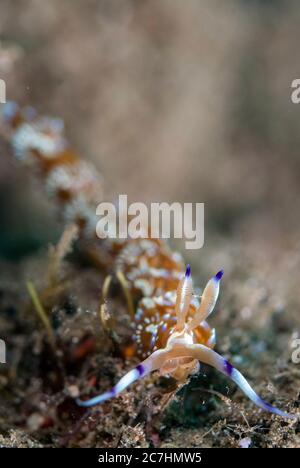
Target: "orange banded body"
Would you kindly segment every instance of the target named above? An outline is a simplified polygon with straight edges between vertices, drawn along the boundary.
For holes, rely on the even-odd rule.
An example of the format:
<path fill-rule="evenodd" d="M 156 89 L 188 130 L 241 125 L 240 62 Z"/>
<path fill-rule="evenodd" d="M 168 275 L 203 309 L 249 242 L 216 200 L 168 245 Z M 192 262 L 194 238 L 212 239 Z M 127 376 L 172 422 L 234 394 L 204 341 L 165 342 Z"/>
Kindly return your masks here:
<path fill-rule="evenodd" d="M 68 223 L 72 222 L 78 225 L 82 237 L 100 243 L 96 236 L 96 207 L 102 198 L 102 178 L 94 166 L 81 160 L 72 148 L 65 136 L 63 122 L 59 119 L 39 116 L 33 108 L 21 108 L 13 103 L 8 103 L 4 108 L 1 124 L 1 129 L 11 144 L 14 154 L 25 166 L 29 167 L 40 181 L 44 189 L 57 205 L 64 221 Z M 184 271 L 184 263 L 180 254 L 173 252 L 163 240 L 149 238 L 133 240 L 110 240 L 102 244 L 113 259 L 113 271 L 121 271 L 127 279 L 131 294 L 136 304 L 136 312 L 132 322 L 133 335 L 132 344 L 123 349 L 125 357 L 135 354 L 144 356 L 165 345 L 176 321 L 175 309 L 175 294 Z M 212 346 L 214 342 L 214 331 L 205 323 L 195 329 L 195 340 Z M 196 306 L 192 304 L 188 315 L 192 317 Z"/>

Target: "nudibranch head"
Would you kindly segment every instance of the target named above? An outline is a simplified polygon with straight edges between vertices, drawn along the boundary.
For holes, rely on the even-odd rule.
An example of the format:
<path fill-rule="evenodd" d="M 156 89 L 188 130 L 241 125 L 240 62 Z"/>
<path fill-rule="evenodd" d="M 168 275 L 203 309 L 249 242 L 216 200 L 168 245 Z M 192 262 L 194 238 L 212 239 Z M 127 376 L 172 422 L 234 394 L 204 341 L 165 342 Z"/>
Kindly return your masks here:
<path fill-rule="evenodd" d="M 212 349 L 212 344 L 204 336 L 200 337 L 196 332 L 197 329 L 206 330 L 205 320 L 213 310 L 218 297 L 220 281 L 223 275 L 223 270 L 219 271 L 207 284 L 202 294 L 200 304 L 192 306 L 194 301 L 190 271 L 189 265 L 185 274 L 180 281 L 177 289 L 176 298 L 169 298 L 170 316 L 175 317 L 170 324 L 170 331 L 164 336 L 156 333 L 156 346 L 151 354 L 142 361 L 138 366 L 127 373 L 110 391 L 86 401 L 77 400 L 78 406 L 89 407 L 101 403 L 117 395 L 132 383 L 153 371 L 158 370 L 162 375 L 169 374 L 178 381 L 183 382 L 192 374 L 198 371 L 200 361 L 215 368 L 235 382 L 248 397 L 259 407 L 264 410 L 286 418 L 294 419 L 298 416 L 284 412 L 264 401 L 252 388 L 242 374 L 225 359 Z M 149 327 L 155 327 L 154 323 L 151 324 L 150 317 L 143 317 L 149 319 Z M 140 342 L 144 339 L 142 334 L 139 335 Z M 156 309 L 155 303 L 150 306 Z"/>
<path fill-rule="evenodd" d="M 155 296 L 152 298 L 144 298 L 139 302 L 135 317 L 135 330 L 133 338 L 135 349 L 135 354 L 143 358 L 147 357 L 153 351 L 166 347 L 169 337 L 174 333 L 174 329 L 176 325 L 177 319 L 175 311 L 176 301 L 176 292 L 172 292 L 159 296 Z M 205 320 L 193 330 L 193 341 L 204 344 L 210 347 L 214 347 L 216 334 L 215 329 L 210 327 Z M 197 298 L 192 297 L 188 313 L 188 320 L 192 319 L 196 312 L 199 305 Z"/>

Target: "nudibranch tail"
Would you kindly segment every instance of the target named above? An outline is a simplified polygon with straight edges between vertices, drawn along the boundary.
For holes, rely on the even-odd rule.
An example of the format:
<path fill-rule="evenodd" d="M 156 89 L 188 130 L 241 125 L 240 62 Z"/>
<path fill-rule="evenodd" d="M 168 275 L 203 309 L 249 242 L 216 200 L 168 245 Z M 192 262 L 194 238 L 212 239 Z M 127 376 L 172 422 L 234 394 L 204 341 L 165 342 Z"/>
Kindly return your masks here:
<path fill-rule="evenodd" d="M 281 417 L 292 419 L 298 419 L 297 415 L 287 413 L 273 406 L 261 398 L 253 389 L 242 374 L 235 368 L 224 358 L 210 348 L 199 344 L 200 345 L 190 345 L 190 356 L 198 360 L 215 368 L 232 380 L 254 404 L 263 410 L 277 415 Z"/>
<path fill-rule="evenodd" d="M 209 316 L 213 311 L 218 298 L 219 292 L 220 281 L 223 275 L 223 270 L 220 270 L 216 275 L 209 280 L 203 292 L 200 305 L 193 317 L 193 318 L 189 324 L 189 329 L 192 330 L 195 328 Z"/>

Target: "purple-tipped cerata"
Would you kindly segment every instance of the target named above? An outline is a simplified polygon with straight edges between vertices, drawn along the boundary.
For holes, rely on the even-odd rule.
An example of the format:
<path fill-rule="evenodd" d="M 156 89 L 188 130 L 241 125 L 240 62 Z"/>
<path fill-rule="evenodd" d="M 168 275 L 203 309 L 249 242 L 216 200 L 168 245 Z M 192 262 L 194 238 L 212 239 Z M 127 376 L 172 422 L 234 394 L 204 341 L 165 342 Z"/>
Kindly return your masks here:
<path fill-rule="evenodd" d="M 186 268 L 185 276 L 186 278 L 190 277 L 191 273 L 190 265 L 188 264 Z"/>
<path fill-rule="evenodd" d="M 224 272 L 225 271 L 221 270 L 215 275 L 215 279 L 218 281 L 220 281 L 224 273 Z"/>

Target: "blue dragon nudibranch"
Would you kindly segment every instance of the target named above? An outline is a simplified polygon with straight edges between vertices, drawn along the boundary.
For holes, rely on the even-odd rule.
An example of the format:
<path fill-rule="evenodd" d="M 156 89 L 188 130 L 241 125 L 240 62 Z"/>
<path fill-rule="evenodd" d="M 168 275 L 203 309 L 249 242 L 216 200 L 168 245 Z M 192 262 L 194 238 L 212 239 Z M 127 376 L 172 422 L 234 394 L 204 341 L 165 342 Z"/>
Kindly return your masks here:
<path fill-rule="evenodd" d="M 194 333 L 197 328 L 202 325 L 214 309 L 219 293 L 220 281 L 223 275 L 223 271 L 219 271 L 207 284 L 201 297 L 200 305 L 196 308 L 191 309 L 193 299 L 193 288 L 190 268 L 188 265 L 185 274 L 179 283 L 174 304 L 174 311 L 176 318 L 176 324 L 172 327 L 165 347 L 157 349 L 138 365 L 121 378 L 119 382 L 109 391 L 85 401 L 77 399 L 77 404 L 83 407 L 90 407 L 101 403 L 116 396 L 124 390 L 135 381 L 142 378 L 153 371 L 158 371 L 163 375 L 169 374 L 179 382 L 185 382 L 189 376 L 199 371 L 200 362 L 207 364 L 215 368 L 235 382 L 254 404 L 264 410 L 285 418 L 296 419 L 296 415 L 287 413 L 273 406 L 261 398 L 252 388 L 243 375 L 224 358 L 212 349 L 214 344 L 211 340 L 199 339 L 199 334 Z"/>

